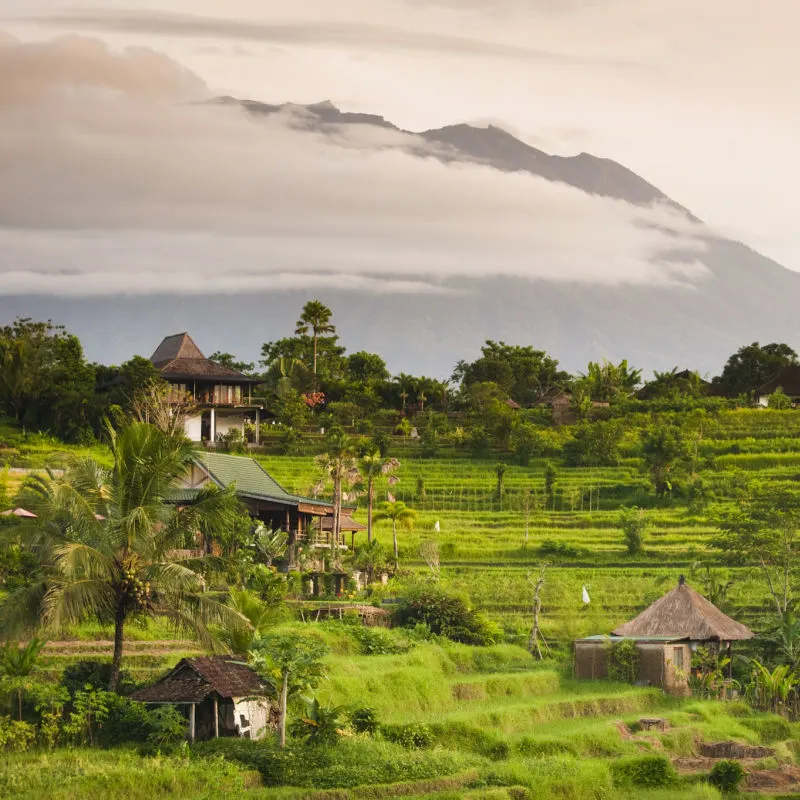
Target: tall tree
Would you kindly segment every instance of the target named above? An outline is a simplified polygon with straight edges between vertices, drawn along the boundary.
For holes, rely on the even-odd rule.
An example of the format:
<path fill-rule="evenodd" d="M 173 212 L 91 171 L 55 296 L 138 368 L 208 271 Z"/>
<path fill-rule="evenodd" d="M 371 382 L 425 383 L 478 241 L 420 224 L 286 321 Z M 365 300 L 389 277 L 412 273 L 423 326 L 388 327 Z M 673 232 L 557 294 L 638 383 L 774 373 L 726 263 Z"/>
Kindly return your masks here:
<path fill-rule="evenodd" d="M 304 305 L 300 318 L 297 323 L 295 334 L 307 337 L 310 331 L 313 344 L 313 351 L 312 372 L 316 377 L 317 371 L 318 339 L 320 335 L 331 334 L 335 333 L 335 326 L 331 323 L 332 311 L 318 300 L 311 300 Z"/>
<path fill-rule="evenodd" d="M 331 481 L 333 488 L 333 543 L 338 543 L 341 530 L 341 512 L 344 488 L 356 481 L 359 477 L 355 453 L 355 445 L 351 438 L 347 436 L 341 427 L 335 426 L 329 430 L 325 440 L 326 451 L 317 457 L 317 464 Z M 334 548 L 332 555 L 336 552 Z"/>
<path fill-rule="evenodd" d="M 622 360 L 618 365 L 604 359 L 602 362 L 589 362 L 586 374 L 581 374 L 575 382 L 576 389 L 585 391 L 592 401 L 609 402 L 629 397 L 636 389 L 641 379 L 641 370 L 632 369 L 626 360 Z"/>
<path fill-rule="evenodd" d="M 374 521 L 381 521 L 386 520 L 391 521 L 392 525 L 394 560 L 394 565 L 396 570 L 399 565 L 399 551 L 397 535 L 397 527 L 399 525 L 407 529 L 412 529 L 418 513 L 413 509 L 409 508 L 401 501 L 388 501 L 380 504 L 379 509 L 374 516 Z"/>
<path fill-rule="evenodd" d="M 368 542 L 372 542 L 373 511 L 375 496 L 375 482 L 381 475 L 388 475 L 396 471 L 400 466 L 400 462 L 395 458 L 384 457 L 377 447 L 373 450 L 369 450 L 358 459 L 358 468 L 366 485 L 367 503 L 367 534 Z"/>
<path fill-rule="evenodd" d="M 189 441 L 170 435 L 147 423 L 133 422 L 118 430 L 108 429 L 114 465 L 108 469 L 92 459 L 75 460 L 61 479 L 43 478 L 28 485 L 24 503 L 38 515 L 23 534 L 29 547 L 40 558 L 34 582 L 8 595 L 0 606 L 0 632 L 5 635 L 39 629 L 57 630 L 89 618 L 114 625 L 114 645 L 109 690 L 118 686 L 126 625 L 135 618 L 165 616 L 181 629 L 189 629 L 210 645 L 209 623 L 218 623 L 235 628 L 247 625 L 246 619 L 208 594 L 201 572 L 205 559 L 182 560 L 174 553 L 191 543 L 199 530 L 210 536 L 226 531 L 234 521 L 240 505 L 232 491 L 211 486 L 201 489 L 192 505 L 180 509 L 166 501 L 174 484 L 189 471 L 193 450 Z"/>
<path fill-rule="evenodd" d="M 797 354 L 789 345 L 782 343 L 772 343 L 761 346 L 757 341 L 741 348 L 729 358 L 721 374 L 713 379 L 713 383 L 721 387 L 731 394 L 736 395 L 753 392 L 768 380 L 783 367 L 799 363 Z"/>
<path fill-rule="evenodd" d="M 248 375 L 252 374 L 255 366 L 254 362 L 246 362 L 238 360 L 234 355 L 226 352 L 216 351 L 209 356 L 209 360 L 228 368 Z"/>

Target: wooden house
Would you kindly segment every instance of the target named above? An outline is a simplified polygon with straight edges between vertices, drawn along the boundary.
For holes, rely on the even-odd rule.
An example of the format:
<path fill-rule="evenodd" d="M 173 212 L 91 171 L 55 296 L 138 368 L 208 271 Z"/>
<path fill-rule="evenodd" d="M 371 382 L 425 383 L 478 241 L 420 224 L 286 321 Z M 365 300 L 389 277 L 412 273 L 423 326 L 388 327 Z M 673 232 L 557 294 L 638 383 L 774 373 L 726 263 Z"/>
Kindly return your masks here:
<path fill-rule="evenodd" d="M 186 423 L 186 433 L 190 440 L 213 442 L 233 428 L 240 428 L 244 434 L 246 424 L 255 425 L 255 442 L 259 443 L 259 428 L 264 404 L 253 395 L 253 390 L 261 381 L 207 359 L 187 332 L 166 337 L 151 356 L 151 361 L 171 387 L 171 395 L 175 401 L 187 401 L 196 410 L 188 416 Z"/>
<path fill-rule="evenodd" d="M 691 655 L 700 645 L 716 651 L 726 650 L 730 653 L 733 642 L 750 639 L 755 635 L 747 627 L 727 616 L 709 601 L 686 584 L 682 575 L 676 587 L 656 601 L 635 618 L 615 629 L 611 637 L 597 636 L 579 640 L 575 644 L 575 673 L 578 678 L 594 679 L 607 677 L 610 645 L 623 639 L 634 640 L 640 655 L 638 682 L 659 687 L 674 694 L 688 694 L 688 678 L 691 673 Z"/>
<path fill-rule="evenodd" d="M 147 704 L 177 705 L 187 718 L 187 737 L 190 742 L 223 736 L 262 739 L 268 731 L 275 728 L 271 703 L 267 697 L 267 684 L 240 658 L 229 656 L 205 656 L 183 659 L 163 678 L 152 685 L 134 692 L 130 698 Z"/>
<path fill-rule="evenodd" d="M 294 566 L 299 546 L 306 545 L 319 552 L 321 562 L 326 551 L 339 551 L 347 549 L 346 533 L 361 530 L 362 526 L 352 520 L 348 513 L 353 509 L 343 509 L 341 529 L 336 537 L 333 533 L 333 504 L 323 500 L 292 494 L 277 482 L 262 465 L 252 458 L 199 450 L 193 458 L 191 470 L 173 492 L 169 501 L 178 504 L 191 504 L 203 486 L 212 483 L 222 488 L 234 487 L 237 496 L 243 503 L 252 517 L 261 521 L 271 530 L 281 530 L 288 534 L 289 567 Z"/>

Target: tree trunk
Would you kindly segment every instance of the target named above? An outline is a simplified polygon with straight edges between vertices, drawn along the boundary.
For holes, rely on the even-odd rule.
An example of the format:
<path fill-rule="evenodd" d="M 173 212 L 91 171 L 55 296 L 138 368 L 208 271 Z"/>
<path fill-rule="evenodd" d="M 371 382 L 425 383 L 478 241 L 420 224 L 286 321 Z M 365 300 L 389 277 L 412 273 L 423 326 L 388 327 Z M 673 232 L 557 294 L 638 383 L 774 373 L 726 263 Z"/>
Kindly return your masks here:
<path fill-rule="evenodd" d="M 17 692 L 18 698 L 18 717 L 19 721 L 22 721 L 22 688 L 18 686 Z"/>
<path fill-rule="evenodd" d="M 279 736 L 279 746 L 283 749 L 286 745 L 286 724 L 288 697 L 288 683 L 289 675 L 288 670 L 284 672 L 280 698 Z"/>
<path fill-rule="evenodd" d="M 372 520 L 374 496 L 374 479 L 371 475 L 368 480 L 368 503 L 367 512 L 368 516 L 367 521 L 367 530 L 368 544 L 372 544 Z"/>
<path fill-rule="evenodd" d="M 393 544 L 394 554 L 395 570 L 397 570 L 399 566 L 399 556 L 397 534 L 397 521 L 393 519 Z"/>
<path fill-rule="evenodd" d="M 315 329 L 313 337 L 313 369 L 312 367 L 313 374 L 316 378 L 317 370 L 317 333 Z M 314 388 L 316 389 L 316 379 Z"/>
<path fill-rule="evenodd" d="M 109 691 L 116 691 L 119 683 L 122 656 L 123 654 L 124 632 L 124 627 L 126 615 L 123 606 L 122 600 L 120 599 L 115 618 L 114 645 L 111 673 L 108 688 Z"/>

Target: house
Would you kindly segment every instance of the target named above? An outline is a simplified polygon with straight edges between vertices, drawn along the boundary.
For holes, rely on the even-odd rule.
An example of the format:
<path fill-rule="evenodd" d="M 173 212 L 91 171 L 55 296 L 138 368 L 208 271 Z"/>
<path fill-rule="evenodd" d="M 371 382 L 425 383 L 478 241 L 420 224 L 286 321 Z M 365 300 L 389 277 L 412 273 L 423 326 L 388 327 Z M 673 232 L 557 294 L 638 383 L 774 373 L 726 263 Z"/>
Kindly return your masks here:
<path fill-rule="evenodd" d="M 646 609 L 634 619 L 616 628 L 610 637 L 597 636 L 579 640 L 575 644 L 575 677 L 593 679 L 607 677 L 609 648 L 614 642 L 626 639 L 634 641 L 640 656 L 638 681 L 645 684 L 658 686 L 671 693 L 679 694 L 688 693 L 688 678 L 691 672 L 691 655 L 698 647 L 703 646 L 716 651 L 726 650 L 730 653 L 733 642 L 753 638 L 754 634 L 747 627 L 727 616 L 709 601 L 686 584 L 682 575 L 677 586 Z"/>
<path fill-rule="evenodd" d="M 183 659 L 163 678 L 154 684 L 133 693 L 130 698 L 147 704 L 178 705 L 187 717 L 189 742 L 222 736 L 262 739 L 270 729 L 274 729 L 272 706 L 267 697 L 267 685 L 250 667 L 239 658 L 231 656 L 206 656 Z"/>
<path fill-rule="evenodd" d="M 539 407 L 549 409 L 551 413 L 553 423 L 556 425 L 570 425 L 575 424 L 578 420 L 579 416 L 574 404 L 573 395 L 569 389 L 563 389 L 557 388 L 539 403 Z M 608 408 L 610 404 L 608 402 L 596 401 L 591 401 L 591 407 L 593 410 L 601 408 Z"/>
<path fill-rule="evenodd" d="M 764 407 L 768 406 L 770 397 L 779 387 L 783 392 L 795 405 L 800 403 L 800 365 L 789 365 L 784 367 L 765 383 L 756 390 L 756 395 L 758 404 Z"/>
<path fill-rule="evenodd" d="M 222 488 L 235 487 L 235 492 L 253 518 L 262 521 L 270 530 L 281 530 L 287 533 L 289 566 L 295 566 L 299 547 L 304 544 L 319 553 L 321 563 L 326 550 L 332 553 L 347 549 L 345 533 L 363 528 L 349 517 L 350 509 L 343 509 L 342 519 L 343 525 L 334 541 L 332 519 L 335 507 L 330 502 L 293 494 L 284 489 L 257 461 L 249 457 L 224 454 L 211 451 L 197 451 L 193 457 L 191 469 L 169 498 L 174 504 L 190 504 L 203 486 L 212 483 Z"/>
<path fill-rule="evenodd" d="M 244 434 L 246 425 L 251 424 L 255 426 L 255 442 L 259 443 L 259 427 L 264 406 L 262 402 L 253 396 L 253 390 L 261 381 L 207 359 L 199 349 L 187 332 L 167 336 L 156 349 L 150 360 L 171 387 L 171 397 L 175 402 L 187 401 L 192 408 L 186 420 L 186 433 L 190 440 L 197 442 L 204 441 L 213 443 L 233 428 L 240 428 Z"/>

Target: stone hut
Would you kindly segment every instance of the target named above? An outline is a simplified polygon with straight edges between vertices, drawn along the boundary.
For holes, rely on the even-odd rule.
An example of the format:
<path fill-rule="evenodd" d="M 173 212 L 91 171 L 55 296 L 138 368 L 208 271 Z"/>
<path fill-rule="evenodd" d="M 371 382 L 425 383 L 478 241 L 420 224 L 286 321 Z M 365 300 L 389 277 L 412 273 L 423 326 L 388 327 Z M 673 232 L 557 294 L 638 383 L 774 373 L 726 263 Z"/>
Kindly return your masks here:
<path fill-rule="evenodd" d="M 266 696 L 267 685 L 245 662 L 234 656 L 206 656 L 183 659 L 163 678 L 154 684 L 133 693 L 130 698 L 149 704 L 169 704 L 179 706 L 187 717 L 189 742 L 222 736 L 261 739 L 274 725 L 272 707 Z"/>

